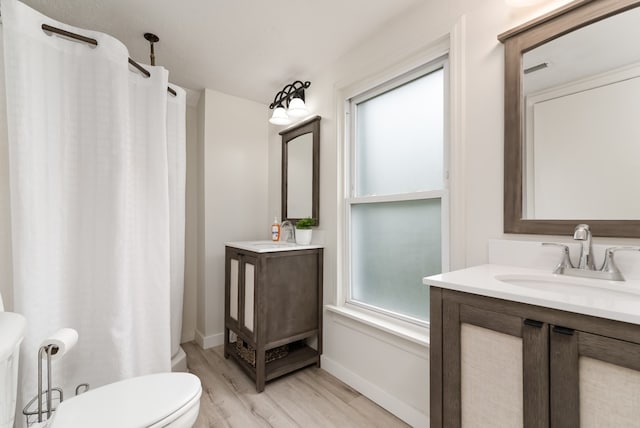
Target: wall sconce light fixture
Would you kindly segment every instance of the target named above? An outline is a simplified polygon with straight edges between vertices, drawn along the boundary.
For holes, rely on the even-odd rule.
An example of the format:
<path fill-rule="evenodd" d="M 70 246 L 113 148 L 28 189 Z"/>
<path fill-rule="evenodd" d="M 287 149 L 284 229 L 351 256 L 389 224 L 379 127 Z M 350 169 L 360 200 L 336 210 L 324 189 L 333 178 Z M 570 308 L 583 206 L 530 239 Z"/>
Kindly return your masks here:
<path fill-rule="evenodd" d="M 309 115 L 309 111 L 304 103 L 305 99 L 305 89 L 311 85 L 310 81 L 303 82 L 299 80 L 287 85 L 280 91 L 276 95 L 273 102 L 270 104 L 269 108 L 274 110 L 273 114 L 269 122 L 276 125 L 287 125 L 292 123 L 292 118 L 301 118 Z"/>

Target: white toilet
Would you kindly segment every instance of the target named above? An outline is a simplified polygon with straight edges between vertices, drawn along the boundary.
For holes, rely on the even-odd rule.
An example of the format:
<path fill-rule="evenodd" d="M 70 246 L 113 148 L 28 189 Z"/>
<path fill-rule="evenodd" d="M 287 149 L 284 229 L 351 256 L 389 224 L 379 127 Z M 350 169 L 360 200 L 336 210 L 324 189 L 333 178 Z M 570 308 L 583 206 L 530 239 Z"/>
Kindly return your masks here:
<path fill-rule="evenodd" d="M 100 387 L 60 403 L 52 418 L 41 424 L 31 425 L 40 428 L 85 428 L 89 426 L 93 428 L 157 428 L 161 427 L 182 428 L 192 428 L 198 415 L 201 392 L 201 383 L 197 377 L 188 373 L 162 373 L 128 379 Z M 25 318 L 18 314 L 7 312 L 0 312 L 0 428 L 13 428 L 18 380 L 18 357 L 26 323 Z"/>

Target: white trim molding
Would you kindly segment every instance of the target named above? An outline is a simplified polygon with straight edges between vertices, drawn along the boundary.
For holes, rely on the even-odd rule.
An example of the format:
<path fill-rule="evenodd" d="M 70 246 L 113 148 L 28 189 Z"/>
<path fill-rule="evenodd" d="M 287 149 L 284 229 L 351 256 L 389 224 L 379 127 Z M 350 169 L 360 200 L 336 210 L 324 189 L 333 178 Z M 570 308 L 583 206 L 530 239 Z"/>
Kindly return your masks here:
<path fill-rule="evenodd" d="M 195 331 L 195 340 L 198 345 L 204 349 L 209 349 L 214 347 L 219 346 L 224 344 L 224 333 L 220 333 L 208 336 L 204 336 L 197 328 Z"/>
<path fill-rule="evenodd" d="M 448 234 L 448 248 L 443 248 L 447 253 L 448 268 L 453 270 L 466 267 L 466 230 L 467 226 L 466 193 L 466 89 L 465 85 L 466 77 L 465 69 L 466 51 L 466 17 L 462 14 L 448 33 L 416 51 L 408 53 L 391 66 L 381 67 L 381 72 L 366 76 L 355 77 L 335 83 L 335 91 L 338 147 L 337 154 L 338 185 L 337 190 L 337 214 L 336 243 L 337 271 L 336 288 L 332 303 L 338 306 L 343 305 L 348 296 L 347 284 L 348 280 L 345 260 L 348 256 L 346 237 L 347 218 L 346 220 L 347 201 L 345 197 L 350 192 L 345 187 L 345 175 L 349 173 L 349 165 L 344 165 L 350 157 L 347 141 L 349 137 L 348 100 L 395 77 L 407 73 L 444 55 L 448 55 L 448 123 L 446 127 L 448 158 L 446 167 L 448 215 L 445 220 Z"/>
<path fill-rule="evenodd" d="M 369 310 L 358 308 L 348 304 L 343 306 L 325 305 L 325 309 L 332 313 L 331 321 L 353 330 L 401 349 L 427 361 L 429 353 L 429 328 L 407 322 Z"/>
<path fill-rule="evenodd" d="M 449 168 L 448 172 L 449 184 L 449 240 L 450 268 L 454 270 L 466 267 L 466 230 L 467 226 L 466 191 L 466 114 L 466 89 L 465 85 L 466 79 L 465 66 L 466 50 L 465 44 L 466 36 L 466 18 L 462 14 L 450 32 L 449 61 L 450 78 L 449 83 L 449 124 L 447 128 L 449 133 Z"/>

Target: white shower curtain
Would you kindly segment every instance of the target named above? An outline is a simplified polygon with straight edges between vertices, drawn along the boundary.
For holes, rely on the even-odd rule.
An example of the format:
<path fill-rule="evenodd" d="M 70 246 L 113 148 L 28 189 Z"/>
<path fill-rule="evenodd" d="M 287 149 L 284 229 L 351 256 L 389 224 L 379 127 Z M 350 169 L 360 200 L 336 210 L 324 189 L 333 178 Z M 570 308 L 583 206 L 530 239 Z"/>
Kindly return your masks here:
<path fill-rule="evenodd" d="M 182 185 L 182 208 L 184 204 L 183 150 L 174 139 L 167 140 L 167 131 L 185 126 L 167 121 L 167 94 L 168 74 L 164 68 L 145 66 L 152 74 L 148 79 L 127 67 L 128 52 L 120 42 L 106 34 L 75 28 L 47 18 L 15 0 L 1 0 L 7 92 L 14 293 L 14 310 L 27 316 L 28 328 L 21 355 L 22 400 L 33 397 L 36 389 L 36 354 L 41 341 L 60 327 L 70 327 L 79 331 L 78 345 L 53 365 L 54 385 L 63 387 L 68 398 L 77 383 L 88 382 L 94 387 L 131 376 L 170 370 L 170 279 L 181 275 L 184 268 L 184 214 L 175 206 L 172 211 L 182 216 L 182 244 L 172 250 L 170 234 L 179 235 L 179 220 L 170 220 L 169 188 L 174 187 L 173 199 Z M 97 48 L 41 31 L 42 22 L 98 40 Z M 184 121 L 184 91 L 175 87 L 183 104 L 178 109 Z"/>

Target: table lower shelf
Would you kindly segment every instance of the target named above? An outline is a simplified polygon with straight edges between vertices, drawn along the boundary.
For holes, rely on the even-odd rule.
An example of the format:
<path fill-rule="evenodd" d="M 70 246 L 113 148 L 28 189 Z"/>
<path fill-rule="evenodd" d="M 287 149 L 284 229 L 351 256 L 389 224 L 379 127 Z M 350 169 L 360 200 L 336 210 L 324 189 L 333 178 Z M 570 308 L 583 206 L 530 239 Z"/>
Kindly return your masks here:
<path fill-rule="evenodd" d="M 304 367 L 315 364 L 319 364 L 319 356 L 317 350 L 302 344 L 299 348 L 290 349 L 287 356 L 270 362 L 265 365 L 265 381 L 269 381 L 276 378 Z M 234 346 L 227 346 L 226 352 L 234 359 L 253 380 L 256 380 L 256 368 L 241 358 Z"/>

